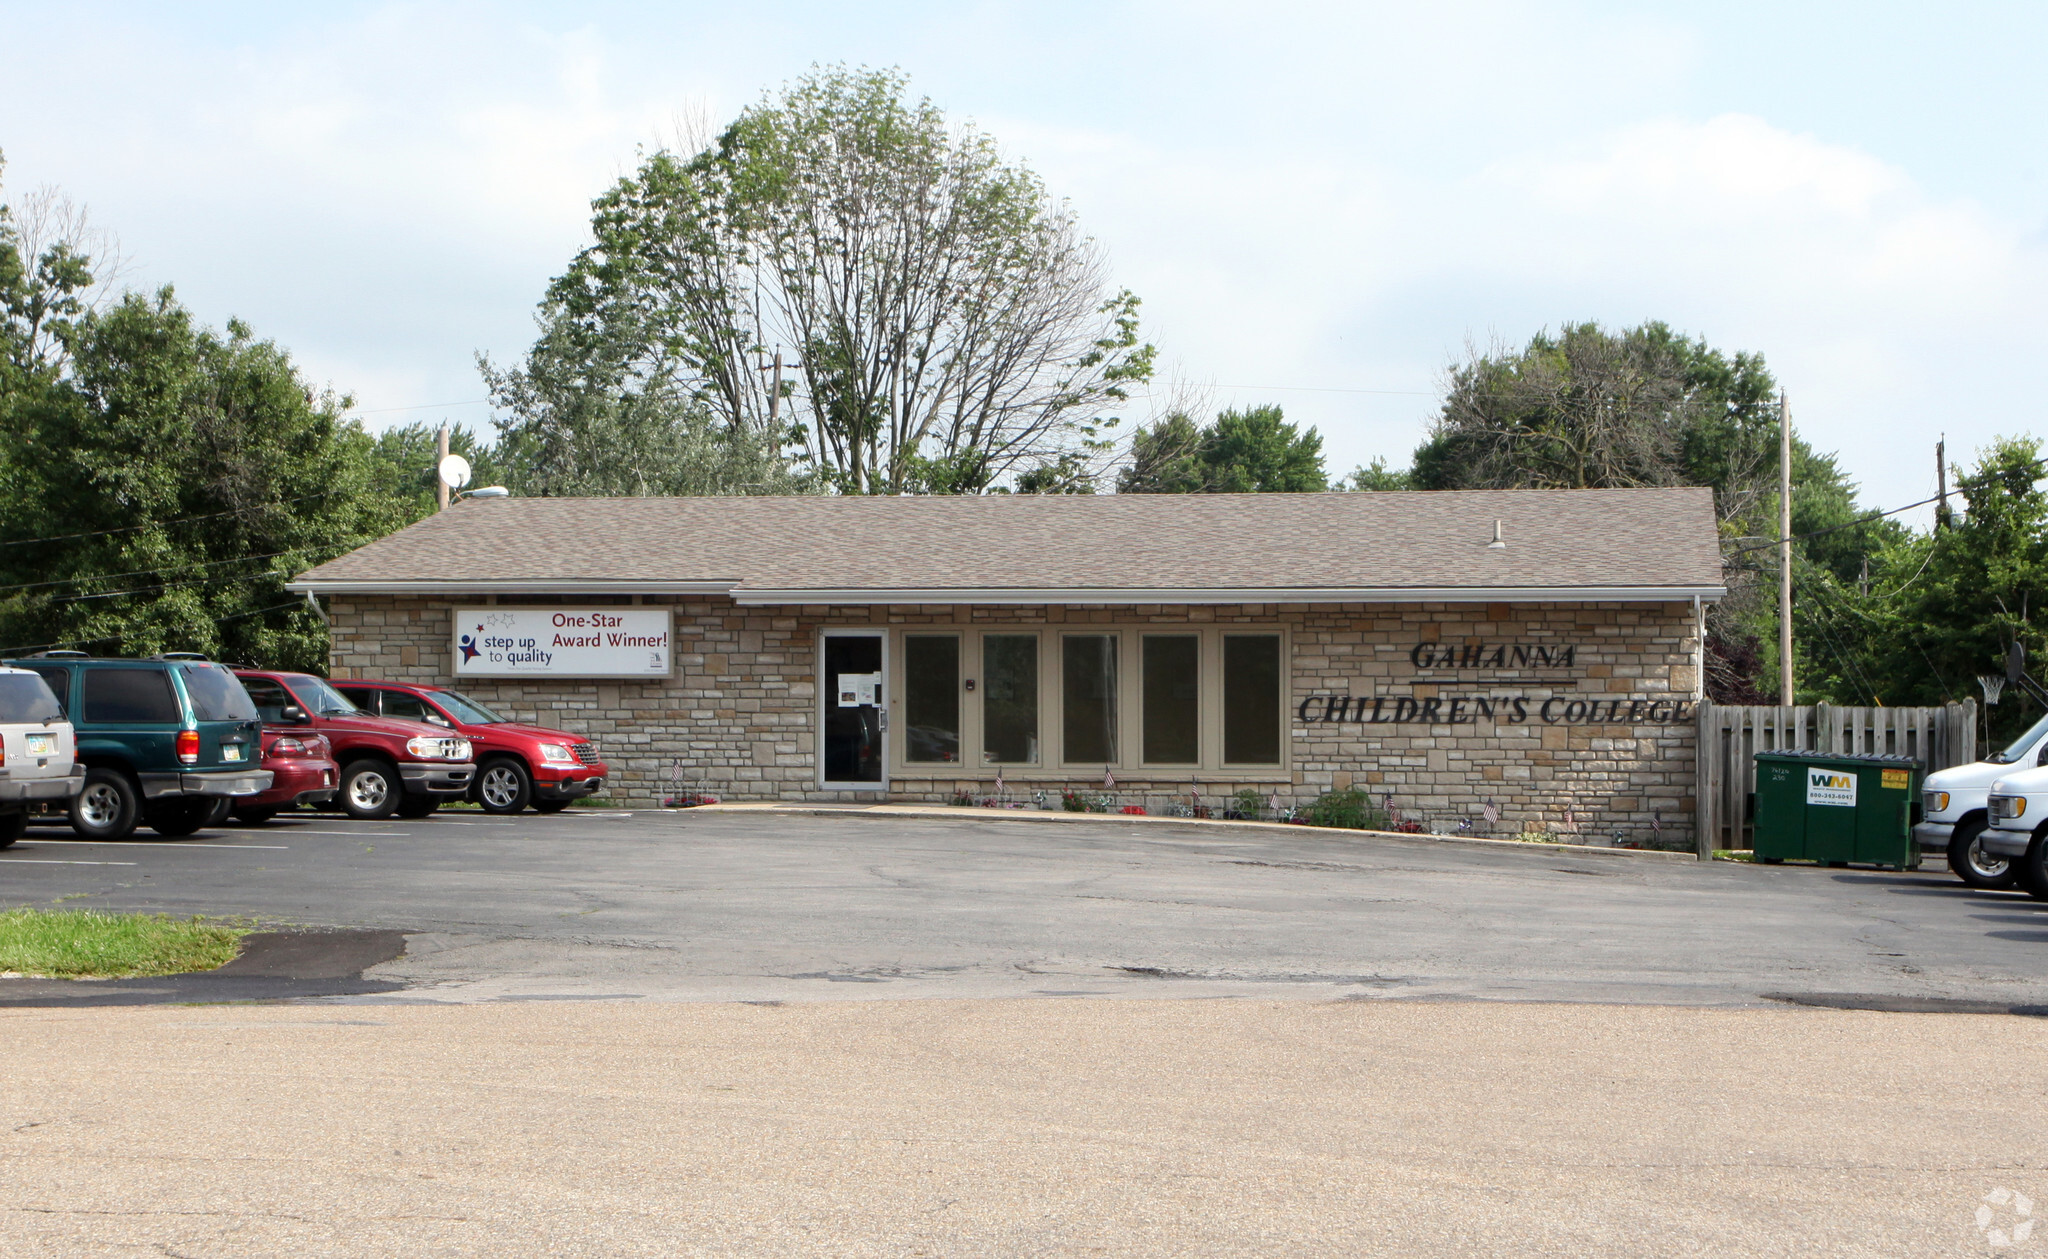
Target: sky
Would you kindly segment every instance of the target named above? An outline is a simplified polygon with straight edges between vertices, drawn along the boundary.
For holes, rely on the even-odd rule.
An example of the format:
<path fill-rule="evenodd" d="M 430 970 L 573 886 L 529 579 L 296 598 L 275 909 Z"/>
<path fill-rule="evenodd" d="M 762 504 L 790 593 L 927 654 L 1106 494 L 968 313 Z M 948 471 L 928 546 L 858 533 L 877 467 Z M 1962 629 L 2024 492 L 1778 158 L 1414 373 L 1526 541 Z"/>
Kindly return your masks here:
<path fill-rule="evenodd" d="M 1107 250 L 1115 281 L 1143 297 L 1144 335 L 1162 355 L 1155 397 L 1133 399 L 1135 422 L 1176 388 L 1217 407 L 1274 403 L 1321 432 L 1333 474 L 1379 457 L 1401 467 L 1428 428 L 1446 368 L 1470 349 L 1516 344 L 1565 322 L 1662 320 L 1721 349 L 1760 352 L 1787 390 L 1796 430 L 1839 458 L 1872 507 L 1896 507 L 1933 493 L 1937 439 L 1963 464 L 1994 435 L 2042 431 L 2036 373 L 2048 332 L 2048 80 L 2034 63 L 2048 33 L 2048 6 L 1779 3 L 1116 4 L 1112 3 L 61 5 L 0 0 L 0 198 L 54 186 L 118 236 L 134 286 L 170 285 L 209 324 L 237 316 L 289 349 L 311 379 L 352 395 L 365 424 L 446 420 L 488 428 L 475 356 L 515 360 L 532 338 L 534 303 L 586 239 L 590 200 L 694 120 L 718 123 L 816 63 L 898 67 L 954 119 L 973 122 L 1042 176 Z"/>

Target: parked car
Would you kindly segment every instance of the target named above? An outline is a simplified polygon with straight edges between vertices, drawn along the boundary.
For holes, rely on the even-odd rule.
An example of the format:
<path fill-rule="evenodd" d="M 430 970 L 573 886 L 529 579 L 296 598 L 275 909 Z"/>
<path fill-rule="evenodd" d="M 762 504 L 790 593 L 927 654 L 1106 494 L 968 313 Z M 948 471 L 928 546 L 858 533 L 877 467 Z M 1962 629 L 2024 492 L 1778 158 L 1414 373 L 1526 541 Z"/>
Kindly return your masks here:
<path fill-rule="evenodd" d="M 1994 782 L 1988 792 L 1985 811 L 1989 825 L 1979 840 L 1987 855 L 2010 862 L 2015 883 L 2036 899 L 2048 900 L 2048 821 L 2048 766 L 2011 771 Z"/>
<path fill-rule="evenodd" d="M 263 732 L 263 767 L 274 775 L 271 789 L 252 797 L 237 798 L 233 803 L 233 815 L 243 823 L 262 824 L 286 809 L 330 804 L 337 794 L 340 768 L 332 756 L 332 750 L 326 736 L 296 728 L 266 725 Z"/>
<path fill-rule="evenodd" d="M 31 811 L 75 796 L 82 785 L 83 768 L 75 760 L 75 733 L 55 695 L 42 677 L 26 669 L 0 667 L 0 849 L 10 846 L 24 833 Z"/>
<path fill-rule="evenodd" d="M 448 730 L 417 721 L 388 718 L 361 711 L 324 679 L 306 673 L 240 669 L 238 675 L 251 692 L 266 724 L 325 736 L 338 770 L 337 799 L 344 812 L 358 819 L 428 816 L 441 804 L 464 797 L 476 772 L 469 740 Z"/>
<path fill-rule="evenodd" d="M 601 789 L 609 773 L 591 740 L 567 731 L 512 721 L 460 692 L 435 685 L 348 679 L 334 681 L 335 688 L 360 708 L 393 717 L 421 720 L 463 734 L 474 745 L 479 774 L 470 795 L 488 812 L 511 815 L 530 805 L 538 811 L 549 814 Z"/>
<path fill-rule="evenodd" d="M 1986 804 L 1994 782 L 2028 768 L 2048 763 L 2048 716 L 2044 718 L 2002 751 L 1970 764 L 1955 766 L 1929 774 L 1923 782 L 1922 819 L 1914 828 L 1915 837 L 1923 851 L 1946 851 L 1948 863 L 1957 876 L 1973 887 L 1996 890 L 2012 886 L 2016 873 L 2008 859 L 1985 848 L 1983 837 L 1990 824 Z"/>
<path fill-rule="evenodd" d="M 78 760 L 85 768 L 78 792 L 70 798 L 70 822 L 80 836 L 102 840 L 124 839 L 141 822 L 169 838 L 191 834 L 206 823 L 220 797 L 251 796 L 270 787 L 273 775 L 259 766 L 261 725 L 254 706 L 239 680 L 226 666 L 184 655 L 146 659 L 94 658 L 78 652 L 50 652 L 3 663 L 39 674 L 73 722 Z"/>

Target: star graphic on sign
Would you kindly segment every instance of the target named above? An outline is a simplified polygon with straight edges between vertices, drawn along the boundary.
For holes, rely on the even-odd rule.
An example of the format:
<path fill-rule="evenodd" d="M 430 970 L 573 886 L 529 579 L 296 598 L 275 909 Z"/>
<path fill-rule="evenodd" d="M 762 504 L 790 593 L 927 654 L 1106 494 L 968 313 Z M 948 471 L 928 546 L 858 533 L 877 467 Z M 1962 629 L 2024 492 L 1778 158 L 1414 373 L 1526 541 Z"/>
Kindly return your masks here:
<path fill-rule="evenodd" d="M 462 635 L 459 640 L 459 646 L 462 658 L 465 663 L 475 658 L 481 654 L 475 643 L 476 639 L 475 635 Z M 480 623 L 476 628 L 478 634 L 482 632 L 483 627 Z"/>

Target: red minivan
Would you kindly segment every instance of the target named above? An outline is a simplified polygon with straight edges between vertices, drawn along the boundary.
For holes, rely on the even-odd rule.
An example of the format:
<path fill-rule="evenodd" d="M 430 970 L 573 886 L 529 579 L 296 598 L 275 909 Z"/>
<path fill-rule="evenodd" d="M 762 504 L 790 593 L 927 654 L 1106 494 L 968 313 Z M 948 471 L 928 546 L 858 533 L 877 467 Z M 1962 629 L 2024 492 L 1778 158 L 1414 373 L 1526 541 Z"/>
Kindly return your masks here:
<path fill-rule="evenodd" d="M 553 813 L 602 788 L 609 773 L 593 742 L 572 732 L 511 721 L 461 693 L 435 685 L 338 678 L 332 684 L 345 698 L 367 712 L 425 722 L 460 733 L 472 743 L 478 772 L 470 795 L 488 812 L 513 815 L 531 804 L 538 812 Z"/>

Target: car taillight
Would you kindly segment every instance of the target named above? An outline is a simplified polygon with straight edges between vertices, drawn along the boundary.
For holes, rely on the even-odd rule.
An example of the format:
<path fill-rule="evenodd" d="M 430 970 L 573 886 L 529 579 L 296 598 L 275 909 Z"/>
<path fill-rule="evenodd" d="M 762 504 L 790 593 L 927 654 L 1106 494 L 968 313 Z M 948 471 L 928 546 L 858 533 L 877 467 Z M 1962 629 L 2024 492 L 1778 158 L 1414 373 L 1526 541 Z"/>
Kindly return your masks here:
<path fill-rule="evenodd" d="M 303 757 L 309 755 L 310 751 L 304 742 L 295 737 L 285 736 L 279 738 L 271 745 L 270 754 L 281 757 Z"/>
<path fill-rule="evenodd" d="M 200 751 L 200 736 L 196 730 L 180 730 L 176 738 L 176 750 L 179 761 L 185 764 L 194 764 L 198 762 Z"/>

